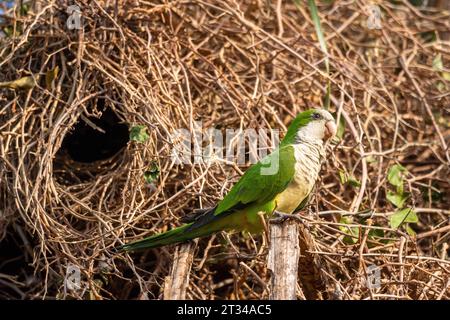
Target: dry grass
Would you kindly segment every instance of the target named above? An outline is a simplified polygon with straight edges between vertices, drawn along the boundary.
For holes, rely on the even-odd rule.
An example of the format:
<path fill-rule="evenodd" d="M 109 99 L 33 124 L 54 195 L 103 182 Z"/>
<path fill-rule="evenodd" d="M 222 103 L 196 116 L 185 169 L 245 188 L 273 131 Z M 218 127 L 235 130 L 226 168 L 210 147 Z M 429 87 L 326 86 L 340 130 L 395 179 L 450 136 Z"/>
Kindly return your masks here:
<path fill-rule="evenodd" d="M 440 53 L 444 66 L 450 67 L 450 42 L 441 41 L 438 34 L 450 30 L 450 13 L 432 9 L 420 10 L 405 1 L 395 5 L 385 0 L 380 5 L 384 14 L 381 31 L 366 28 L 365 1 L 337 1 L 319 7 L 328 47 L 332 76 L 324 74 L 323 58 L 306 4 L 299 11 L 291 1 L 208 1 L 175 1 L 156 5 L 146 1 L 107 1 L 77 1 L 83 16 L 83 31 L 67 30 L 65 9 L 69 1 L 60 0 L 43 5 L 40 15 L 30 14 L 11 20 L 17 31 L 16 36 L 0 38 L 0 81 L 14 80 L 31 73 L 42 75 L 36 87 L 28 91 L 0 89 L 0 222 L 1 256 L 17 260 L 0 262 L 0 297 L 5 298 L 57 298 L 65 297 L 63 281 L 68 263 L 81 268 L 83 290 L 67 292 L 68 297 L 102 299 L 159 298 L 172 261 L 173 247 L 128 254 L 114 254 L 112 247 L 178 225 L 178 218 L 198 207 L 208 207 L 219 201 L 245 169 L 220 162 L 180 166 L 172 163 L 170 133 L 179 127 L 194 130 L 193 121 L 202 119 L 204 128 L 285 128 L 295 114 L 307 108 L 321 105 L 328 78 L 332 85 L 332 111 L 345 121 L 345 132 L 339 144 L 331 146 L 309 213 L 302 218 L 302 253 L 299 285 L 309 299 L 449 299 L 450 262 L 448 258 L 449 224 L 449 83 L 432 66 L 433 59 Z M 187 296 L 191 299 L 267 299 L 266 245 L 262 238 L 240 234 L 220 235 L 198 241 Z M 82 164 L 72 160 L 62 144 L 77 122 L 99 116 L 106 108 L 112 109 L 126 125 L 146 124 L 151 138 L 144 144 L 129 142 L 123 150 L 106 160 Z M 418 235 L 413 238 L 401 228 L 393 231 L 388 222 L 395 209 L 386 199 L 388 169 L 398 162 L 407 168 L 405 190 L 411 194 L 406 204 L 416 210 L 420 222 L 411 225 Z M 365 283 L 370 264 L 381 268 L 381 287 L 369 289 Z M 156 161 L 162 173 L 153 188 L 143 180 L 144 172 Z M 360 231 L 351 242 L 340 222 L 343 215 Z M 359 187 L 340 183 L 338 171 L 344 171 L 361 183 Z M 61 72 L 49 87 L 44 74 L 58 66 Z M 383 230 L 384 235 L 373 236 L 374 229 Z M 359 212 L 371 209 L 370 215 Z"/>

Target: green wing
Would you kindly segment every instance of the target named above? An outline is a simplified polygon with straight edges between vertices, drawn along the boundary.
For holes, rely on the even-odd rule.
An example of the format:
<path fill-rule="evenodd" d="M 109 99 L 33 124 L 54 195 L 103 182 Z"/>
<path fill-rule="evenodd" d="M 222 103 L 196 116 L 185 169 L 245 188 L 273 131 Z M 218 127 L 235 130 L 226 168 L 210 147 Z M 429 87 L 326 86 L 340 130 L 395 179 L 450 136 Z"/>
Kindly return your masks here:
<path fill-rule="evenodd" d="M 285 189 L 295 174 L 295 161 L 294 148 L 289 145 L 276 150 L 266 157 L 249 168 L 237 183 L 232 188 L 222 201 L 220 201 L 214 211 L 214 215 L 216 216 L 247 204 L 255 202 L 260 203 L 264 203 L 271 200 Z"/>

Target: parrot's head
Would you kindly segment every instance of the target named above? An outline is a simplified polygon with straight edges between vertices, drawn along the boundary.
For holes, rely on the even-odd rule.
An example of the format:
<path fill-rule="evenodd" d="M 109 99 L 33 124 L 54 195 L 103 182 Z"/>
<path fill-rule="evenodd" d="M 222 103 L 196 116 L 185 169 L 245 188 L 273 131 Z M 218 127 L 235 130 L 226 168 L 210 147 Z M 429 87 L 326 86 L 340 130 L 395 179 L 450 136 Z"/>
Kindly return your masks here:
<path fill-rule="evenodd" d="M 309 109 L 309 110 L 299 113 L 295 119 L 294 119 L 289 127 L 285 137 L 282 142 L 282 144 L 290 144 L 297 143 L 301 141 L 319 141 L 324 142 L 333 137 L 336 133 L 337 127 L 333 117 L 326 109 Z"/>

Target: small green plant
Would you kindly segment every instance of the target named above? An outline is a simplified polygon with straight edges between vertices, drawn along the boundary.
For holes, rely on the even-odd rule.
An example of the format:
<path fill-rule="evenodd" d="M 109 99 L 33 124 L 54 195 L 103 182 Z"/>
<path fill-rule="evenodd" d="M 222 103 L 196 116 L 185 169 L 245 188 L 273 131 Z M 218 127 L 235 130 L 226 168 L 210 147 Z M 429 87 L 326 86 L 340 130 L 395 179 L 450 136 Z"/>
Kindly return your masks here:
<path fill-rule="evenodd" d="M 135 125 L 137 126 L 133 126 L 130 130 L 130 139 L 131 141 L 135 141 L 140 143 L 144 143 L 145 142 L 149 139 L 149 135 L 147 131 L 147 127 L 144 125 Z"/>
<path fill-rule="evenodd" d="M 447 90 L 448 86 L 447 87 L 446 81 L 450 81 L 450 72 L 446 72 L 445 69 L 442 59 L 442 56 L 439 52 L 434 58 L 432 62 L 432 66 L 433 70 L 437 72 L 445 81 L 438 81 L 436 85 L 439 91 L 443 92 L 443 91 Z"/>
<path fill-rule="evenodd" d="M 335 139 L 337 139 L 337 141 L 341 141 L 343 138 L 345 131 L 345 121 L 343 117 L 341 116 L 339 119 L 338 125 L 337 126 L 337 130 L 336 134 Z M 337 114 L 336 113 L 335 118 L 337 118 Z"/>
<path fill-rule="evenodd" d="M 56 68 L 47 71 L 45 76 L 46 88 L 50 90 L 52 88 L 52 84 L 55 79 L 57 79 L 59 72 L 59 66 L 54 67 Z"/>
<path fill-rule="evenodd" d="M 361 186 L 361 182 L 354 177 L 354 176 L 349 174 L 343 170 L 339 170 L 339 176 L 341 184 L 347 184 L 351 186 L 356 188 Z"/>
<path fill-rule="evenodd" d="M 153 183 L 159 177 L 160 171 L 158 164 L 154 161 L 153 161 L 148 168 L 144 173 L 144 177 L 145 181 L 149 184 Z"/>
<path fill-rule="evenodd" d="M 359 239 L 359 228 L 357 227 L 343 226 L 339 226 L 339 228 L 342 232 L 346 234 L 343 239 L 343 243 L 351 245 L 357 243 Z M 349 218 L 342 216 L 339 222 L 342 224 L 351 224 L 354 222 Z"/>
<path fill-rule="evenodd" d="M 397 164 L 395 164 L 389 169 L 388 174 L 388 180 L 390 184 L 396 187 L 397 194 L 398 193 L 403 193 L 403 191 L 404 173 L 407 171 L 406 168 L 401 165 Z"/>
<path fill-rule="evenodd" d="M 402 224 L 407 223 L 416 223 L 418 222 L 418 218 L 416 213 L 415 212 L 412 208 L 405 208 L 398 211 L 393 215 L 391 216 L 390 223 L 391 228 L 395 229 L 399 228 Z M 409 234 L 414 235 L 415 233 L 410 227 L 409 225 L 406 225 L 406 230 L 407 230 Z"/>
<path fill-rule="evenodd" d="M 389 169 L 388 174 L 388 181 L 394 188 L 395 186 L 395 191 L 387 191 L 386 196 L 387 200 L 395 206 L 397 210 L 390 218 L 390 224 L 391 228 L 396 229 L 404 225 L 407 232 L 411 235 L 415 235 L 414 230 L 410 227 L 409 223 L 418 223 L 418 218 L 416 212 L 411 208 L 405 207 L 406 202 L 410 197 L 409 193 L 404 192 L 404 176 L 407 171 L 407 169 L 399 164 L 395 164 Z"/>

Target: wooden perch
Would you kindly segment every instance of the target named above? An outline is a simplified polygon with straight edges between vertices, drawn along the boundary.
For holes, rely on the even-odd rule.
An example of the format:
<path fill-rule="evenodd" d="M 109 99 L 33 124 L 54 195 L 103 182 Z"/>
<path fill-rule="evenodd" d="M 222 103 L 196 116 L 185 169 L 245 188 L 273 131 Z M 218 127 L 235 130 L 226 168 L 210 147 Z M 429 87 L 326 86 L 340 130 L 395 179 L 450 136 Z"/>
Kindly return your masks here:
<path fill-rule="evenodd" d="M 193 255 L 195 247 L 195 242 L 189 242 L 180 245 L 176 248 L 172 267 L 170 276 L 166 276 L 164 287 L 164 292 L 163 296 L 164 300 L 182 300 L 186 299 L 186 293 L 187 287 L 189 283 L 189 277 L 192 263 L 193 259 Z"/>
<path fill-rule="evenodd" d="M 281 223 L 270 223 L 270 247 L 268 257 L 268 268 L 271 273 L 270 292 L 269 299 L 274 300 L 296 300 L 296 295 L 298 272 L 298 266 L 300 253 L 299 238 L 299 233 L 298 226 L 296 222 L 289 219 Z"/>

